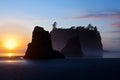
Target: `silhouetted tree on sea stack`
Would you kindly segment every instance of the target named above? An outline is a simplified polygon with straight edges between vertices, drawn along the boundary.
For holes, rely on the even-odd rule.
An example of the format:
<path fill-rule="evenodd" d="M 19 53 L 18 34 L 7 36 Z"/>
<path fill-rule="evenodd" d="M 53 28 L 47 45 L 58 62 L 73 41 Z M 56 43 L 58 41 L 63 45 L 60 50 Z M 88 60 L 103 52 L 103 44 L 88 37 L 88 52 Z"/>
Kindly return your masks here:
<path fill-rule="evenodd" d="M 48 31 L 45 31 L 42 27 L 36 26 L 34 29 L 32 36 L 32 42 L 28 44 L 28 49 L 27 47 L 26 53 L 24 57 L 26 59 L 44 59 L 59 58 L 63 58 L 66 57 L 59 52 L 55 50 L 54 51 L 52 47 L 51 36 Z"/>
<path fill-rule="evenodd" d="M 56 29 L 57 23 L 58 22 L 55 22 L 51 25 L 53 25 L 53 30 L 56 30 L 57 28 Z"/>

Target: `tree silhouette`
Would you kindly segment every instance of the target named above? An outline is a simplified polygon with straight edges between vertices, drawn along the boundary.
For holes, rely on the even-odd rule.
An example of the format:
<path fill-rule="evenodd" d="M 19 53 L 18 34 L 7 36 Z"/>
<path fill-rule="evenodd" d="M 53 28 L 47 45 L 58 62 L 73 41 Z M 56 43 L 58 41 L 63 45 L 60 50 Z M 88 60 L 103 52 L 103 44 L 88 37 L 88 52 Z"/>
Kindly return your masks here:
<path fill-rule="evenodd" d="M 57 29 L 56 26 L 57 26 L 57 22 L 55 22 L 51 25 L 53 25 L 53 30 Z"/>

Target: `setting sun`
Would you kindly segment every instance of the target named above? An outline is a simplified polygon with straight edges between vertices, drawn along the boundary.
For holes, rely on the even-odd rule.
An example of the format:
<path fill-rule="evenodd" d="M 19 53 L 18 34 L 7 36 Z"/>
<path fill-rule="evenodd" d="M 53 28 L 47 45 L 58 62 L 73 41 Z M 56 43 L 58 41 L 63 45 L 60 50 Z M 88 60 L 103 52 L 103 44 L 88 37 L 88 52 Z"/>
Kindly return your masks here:
<path fill-rule="evenodd" d="M 8 57 L 12 57 L 14 55 L 12 53 L 8 53 Z"/>
<path fill-rule="evenodd" d="M 6 49 L 11 50 L 15 49 L 18 45 L 18 42 L 14 39 L 6 39 L 3 44 L 3 45 Z"/>
<path fill-rule="evenodd" d="M 27 37 L 25 37 L 20 34 L 16 32 L 11 33 L 13 32 L 6 33 L 8 32 L 4 33 L 6 34 L 1 34 L 0 38 L 1 36 L 0 43 L 0 52 L 1 52 L 0 56 L 5 56 L 6 57 L 10 56 L 8 57 L 13 56 L 23 56 L 26 49 L 26 44 L 27 46 L 28 39 L 25 38 Z"/>

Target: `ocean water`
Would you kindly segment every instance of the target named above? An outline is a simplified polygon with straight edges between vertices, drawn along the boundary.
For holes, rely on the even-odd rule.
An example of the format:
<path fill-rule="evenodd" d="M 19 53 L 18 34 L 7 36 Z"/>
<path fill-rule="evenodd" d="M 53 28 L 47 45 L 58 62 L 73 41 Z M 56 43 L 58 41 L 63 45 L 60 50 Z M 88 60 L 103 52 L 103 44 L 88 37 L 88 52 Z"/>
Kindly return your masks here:
<path fill-rule="evenodd" d="M 117 51 L 112 51 L 110 52 L 104 52 L 102 57 L 100 58 L 120 58 L 120 51 L 115 52 Z M 0 57 L 6 57 L 19 56 L 24 56 L 26 54 L 24 53 L 14 53 L 8 52 L 10 53 L 0 53 Z M 92 55 L 97 55 L 95 53 Z M 94 57 L 93 56 L 93 58 L 94 58 Z"/>
<path fill-rule="evenodd" d="M 103 58 L 120 58 L 120 52 L 111 52 L 109 53 L 103 53 Z"/>
<path fill-rule="evenodd" d="M 0 58 L 0 80 L 85 80 L 83 79 L 92 80 L 90 79 L 99 80 L 119 80 L 120 72 L 120 59 L 118 58 L 75 58 L 57 59 L 39 60 L 38 61 L 32 60 L 26 60 L 21 57 L 15 57 L 13 58 Z"/>

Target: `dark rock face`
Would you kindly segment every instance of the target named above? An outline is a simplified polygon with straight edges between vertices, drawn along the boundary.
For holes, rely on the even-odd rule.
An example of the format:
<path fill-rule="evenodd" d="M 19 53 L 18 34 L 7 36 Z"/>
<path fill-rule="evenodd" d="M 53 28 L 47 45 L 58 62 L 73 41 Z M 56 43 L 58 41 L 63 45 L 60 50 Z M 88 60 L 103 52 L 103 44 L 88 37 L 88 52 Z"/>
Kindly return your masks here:
<path fill-rule="evenodd" d="M 53 50 L 52 46 L 51 37 L 51 36 L 48 31 L 46 31 L 41 27 L 36 26 L 34 29 L 32 37 L 32 42 L 28 44 L 28 47 L 26 53 L 24 57 L 26 59 L 43 59 L 58 58 L 63 58 L 66 56 L 63 55 L 58 51 Z"/>
<path fill-rule="evenodd" d="M 71 56 L 74 57 L 82 57 L 83 56 L 83 52 L 82 52 L 80 43 L 79 38 L 79 36 L 74 36 L 76 37 L 72 37 L 72 38 L 68 40 L 66 45 L 62 50 L 61 52 L 66 56 L 71 57 Z"/>
<path fill-rule="evenodd" d="M 86 26 L 80 26 L 68 28 L 67 29 L 61 28 L 56 28 L 56 27 L 50 32 L 51 36 L 52 43 L 53 47 L 53 49 L 60 51 L 62 51 L 65 46 L 68 45 L 68 40 L 69 40 L 77 35 L 79 36 L 79 43 L 81 44 L 81 48 L 84 54 L 84 57 L 102 57 L 103 53 L 103 46 L 102 44 L 100 32 L 98 31 L 96 26 L 92 26 L 90 23 L 89 25 L 85 27 Z M 70 55 L 65 55 L 68 56 Z"/>

